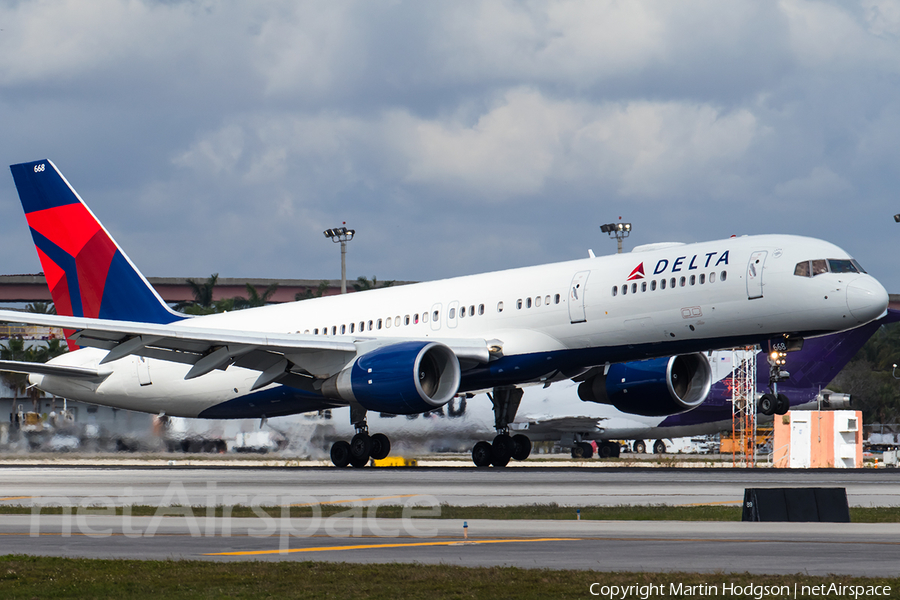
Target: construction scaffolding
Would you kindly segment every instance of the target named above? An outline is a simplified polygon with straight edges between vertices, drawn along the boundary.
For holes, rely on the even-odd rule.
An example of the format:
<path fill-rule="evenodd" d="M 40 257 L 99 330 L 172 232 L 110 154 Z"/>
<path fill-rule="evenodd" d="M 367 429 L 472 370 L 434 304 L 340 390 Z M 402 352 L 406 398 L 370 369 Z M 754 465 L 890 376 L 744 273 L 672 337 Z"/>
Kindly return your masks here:
<path fill-rule="evenodd" d="M 732 349 L 732 436 L 734 443 L 732 447 L 733 466 L 748 467 L 756 467 L 756 367 L 758 347 L 753 346 Z"/>

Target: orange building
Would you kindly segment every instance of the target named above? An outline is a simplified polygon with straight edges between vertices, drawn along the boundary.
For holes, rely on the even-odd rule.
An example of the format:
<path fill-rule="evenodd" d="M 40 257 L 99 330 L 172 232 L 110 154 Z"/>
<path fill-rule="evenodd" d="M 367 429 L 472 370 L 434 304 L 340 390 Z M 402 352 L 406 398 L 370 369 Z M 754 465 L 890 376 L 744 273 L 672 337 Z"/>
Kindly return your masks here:
<path fill-rule="evenodd" d="M 776 416 L 774 424 L 774 452 L 773 459 L 775 467 L 788 468 L 859 468 L 863 466 L 861 411 L 843 410 L 834 411 L 792 411 L 781 417 Z"/>

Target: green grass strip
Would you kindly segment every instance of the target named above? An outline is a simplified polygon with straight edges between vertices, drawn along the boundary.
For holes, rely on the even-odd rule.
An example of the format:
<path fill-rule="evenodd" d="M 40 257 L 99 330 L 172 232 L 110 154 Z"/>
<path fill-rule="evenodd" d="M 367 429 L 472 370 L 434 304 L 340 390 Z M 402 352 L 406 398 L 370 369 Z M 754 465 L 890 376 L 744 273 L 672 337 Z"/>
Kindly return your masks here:
<path fill-rule="evenodd" d="M 447 565 L 367 564 L 301 562 L 233 562 L 108 560 L 18 556 L 0 556 L 0 596 L 6 600 L 42 598 L 94 598 L 187 600 L 261 598 L 347 598 L 372 600 L 401 598 L 430 600 L 480 598 L 525 600 L 553 598 L 590 598 L 590 585 L 632 587 L 632 593 L 618 594 L 617 599 L 642 598 L 640 586 L 659 586 L 649 598 L 754 597 L 725 595 L 723 585 L 787 586 L 791 589 L 816 586 L 890 586 L 889 598 L 898 598 L 900 577 L 886 578 L 792 575 L 591 572 L 504 567 L 470 568 Z M 817 593 L 798 593 L 797 598 L 853 598 L 852 594 L 826 595 L 821 587 Z M 857 597 L 874 597 L 863 593 Z"/>
<path fill-rule="evenodd" d="M 192 514 L 197 517 L 210 516 L 259 517 L 261 513 L 278 518 L 288 509 L 291 517 L 297 518 L 318 516 L 327 517 L 351 510 L 364 510 L 366 515 L 384 518 L 420 517 L 450 519 L 485 519 L 504 520 L 527 519 L 550 520 L 574 520 L 579 517 L 574 507 L 562 507 L 554 504 L 504 507 L 486 506 L 468 507 L 441 505 L 440 512 L 419 508 L 405 515 L 406 506 L 386 505 L 375 508 L 355 506 L 349 503 L 283 507 L 278 506 L 256 507 L 238 506 L 192 507 Z M 585 507 L 578 509 L 582 520 L 616 520 L 741 521 L 741 507 L 733 505 L 725 506 L 671 506 L 640 506 Z M 900 507 L 850 507 L 851 522 L 862 523 L 900 523 Z M 130 511 L 133 516 L 152 516 L 166 511 L 153 506 L 131 506 Z M 42 515 L 75 513 L 79 508 L 47 506 L 40 509 Z M 0 514 L 31 514 L 33 508 L 26 506 L 0 506 Z M 81 509 L 82 513 L 111 515 L 113 509 Z M 122 516 L 124 508 L 116 507 L 115 513 Z"/>

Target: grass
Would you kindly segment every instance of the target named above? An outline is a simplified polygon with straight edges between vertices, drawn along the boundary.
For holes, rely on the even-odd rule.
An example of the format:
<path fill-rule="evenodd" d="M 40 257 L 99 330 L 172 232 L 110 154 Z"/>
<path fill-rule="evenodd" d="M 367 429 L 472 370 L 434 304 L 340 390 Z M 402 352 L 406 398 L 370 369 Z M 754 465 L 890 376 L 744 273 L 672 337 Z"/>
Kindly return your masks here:
<path fill-rule="evenodd" d="M 580 507 L 580 518 L 584 520 L 632 520 L 636 521 L 659 520 L 690 521 L 741 521 L 741 509 L 740 505 L 722 506 L 643 506 Z M 549 520 L 576 520 L 576 508 L 550 504 L 523 506 L 478 506 L 466 507 L 442 505 L 437 516 L 427 509 L 407 516 L 449 519 L 492 519 L 507 520 L 526 519 Z M 220 506 L 214 507 L 210 516 L 258 517 L 257 511 L 261 510 L 272 517 L 280 517 L 283 510 L 289 510 L 292 518 L 313 517 L 315 509 L 319 511 L 318 516 L 326 517 L 346 511 L 354 506 L 348 504 L 324 504 L 316 507 L 298 506 L 287 509 L 277 506 L 268 507 Z M 851 522 L 862 523 L 900 523 L 900 507 L 850 507 Z M 376 516 L 383 518 L 402 518 L 405 506 L 378 506 Z M 152 506 L 131 506 L 132 516 L 154 516 L 160 508 Z M 31 514 L 33 508 L 26 506 L 0 506 L 0 514 Z M 69 513 L 73 508 L 48 506 L 41 509 L 41 514 L 56 514 Z M 207 515 L 206 507 L 193 507 L 193 514 L 198 517 Z M 117 507 L 116 514 L 121 515 L 124 509 Z M 102 514 L 112 515 L 104 509 Z"/>
<path fill-rule="evenodd" d="M 45 598 L 189 599 L 226 598 L 324 598 L 384 599 L 403 598 L 432 600 L 476 598 L 528 600 L 534 599 L 591 597 L 590 587 L 593 582 L 605 586 L 663 585 L 663 593 L 652 593 L 651 598 L 672 597 L 670 584 L 715 586 L 717 592 L 674 595 L 681 598 L 701 598 L 723 595 L 722 584 L 766 586 L 813 586 L 833 583 L 862 586 L 891 586 L 892 599 L 900 588 L 900 578 L 814 577 L 800 574 L 792 575 L 591 572 L 503 567 L 468 568 L 449 565 L 367 564 L 300 562 L 234 562 L 106 560 L 19 556 L 0 556 L 0 596 L 6 600 Z M 629 594 L 617 594 L 616 598 L 641 598 L 640 591 Z M 823 597 L 819 594 L 798 594 L 798 598 Z"/>

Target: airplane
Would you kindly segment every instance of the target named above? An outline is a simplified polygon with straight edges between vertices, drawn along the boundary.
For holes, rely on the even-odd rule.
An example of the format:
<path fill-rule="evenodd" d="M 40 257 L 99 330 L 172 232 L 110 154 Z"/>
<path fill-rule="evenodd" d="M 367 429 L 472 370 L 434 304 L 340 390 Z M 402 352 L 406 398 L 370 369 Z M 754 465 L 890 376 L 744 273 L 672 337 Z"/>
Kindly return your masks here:
<path fill-rule="evenodd" d="M 713 434 L 732 428 L 733 353 L 729 350 L 708 352 L 714 382 L 706 402 L 688 412 L 663 416 L 647 416 L 629 413 L 627 404 L 620 407 L 583 401 L 579 395 L 577 381 L 560 382 L 549 387 L 525 386 L 517 417 L 510 424 L 510 430 L 527 436 L 531 442 L 550 441 L 570 450 L 573 458 L 593 458 L 595 444 L 598 457 L 619 457 L 620 445 L 610 440 L 633 440 L 631 451 L 644 454 L 649 446 L 656 455 L 666 452 L 666 439 Z M 825 388 L 881 326 L 900 321 L 900 311 L 889 309 L 884 317 L 852 330 L 806 340 L 802 349 L 790 354 L 786 366 L 791 376 L 778 387 L 790 398 L 790 409 L 846 409 L 851 407 L 851 397 Z M 405 418 L 386 413 L 371 415 L 369 424 L 398 441 L 401 455 L 437 449 L 451 449 L 468 442 L 474 443 L 492 433 L 494 424 L 490 401 L 483 393 L 471 397 L 456 397 L 445 406 L 421 415 L 409 415 Z M 304 452 L 316 453 L 320 444 L 328 444 L 349 434 L 343 408 L 281 419 L 271 425 Z M 757 400 L 767 393 L 770 371 L 768 350 L 759 349 L 756 355 L 757 379 Z M 767 415 L 758 401 L 759 422 L 771 421 L 774 412 Z M 188 427 L 195 431 L 202 430 L 202 423 L 191 423 Z M 737 359 L 747 358 L 737 353 Z"/>
<path fill-rule="evenodd" d="M 803 339 L 858 327 L 884 314 L 889 294 L 851 256 L 835 245 L 815 238 L 785 235 L 753 235 L 692 244 L 649 244 L 625 254 L 588 258 L 188 318 L 170 309 L 49 159 L 10 166 L 58 315 L 0 311 L 0 321 L 64 328 L 72 351 L 43 365 L 3 364 L 0 368 L 30 372 L 30 382 L 45 392 L 81 401 L 173 416 L 213 418 L 263 418 L 348 406 L 356 435 L 331 446 L 333 463 L 360 467 L 390 451 L 390 439 L 382 433 L 369 434 L 367 411 L 414 415 L 434 410 L 461 393 L 491 390 L 496 438 L 473 447 L 475 464 L 502 466 L 530 455 L 529 437 L 509 434 L 525 386 L 578 379 L 588 399 L 625 405 L 643 414 L 676 414 L 701 406 L 713 384 L 705 350 L 775 342 L 795 348 Z"/>

